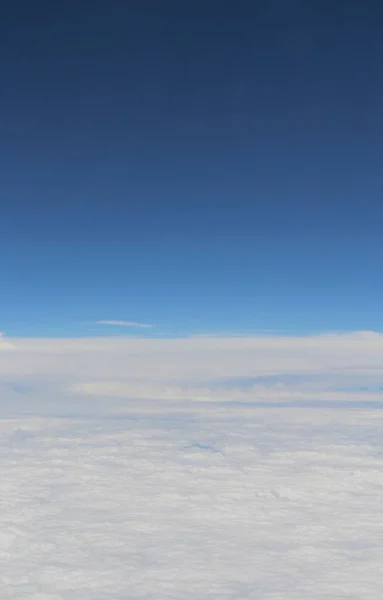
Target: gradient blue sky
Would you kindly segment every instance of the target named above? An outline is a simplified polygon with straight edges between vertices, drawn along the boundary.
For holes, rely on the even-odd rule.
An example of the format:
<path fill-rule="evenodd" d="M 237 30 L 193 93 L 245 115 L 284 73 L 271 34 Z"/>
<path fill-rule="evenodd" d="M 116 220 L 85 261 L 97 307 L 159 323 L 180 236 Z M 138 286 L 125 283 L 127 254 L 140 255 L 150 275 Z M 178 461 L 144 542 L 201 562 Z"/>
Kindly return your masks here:
<path fill-rule="evenodd" d="M 235 1 L 68 1 L 61 4 L 23 1 L 3 7 L 0 23 L 0 130 L 1 262 L 0 329 L 12 336 L 76 336 L 112 333 L 116 328 L 93 325 L 98 320 L 122 320 L 155 323 L 156 330 L 140 330 L 140 335 L 172 335 L 207 332 L 225 333 L 272 329 L 296 331 L 383 329 L 382 303 L 383 59 L 383 5 L 374 1 Z"/>

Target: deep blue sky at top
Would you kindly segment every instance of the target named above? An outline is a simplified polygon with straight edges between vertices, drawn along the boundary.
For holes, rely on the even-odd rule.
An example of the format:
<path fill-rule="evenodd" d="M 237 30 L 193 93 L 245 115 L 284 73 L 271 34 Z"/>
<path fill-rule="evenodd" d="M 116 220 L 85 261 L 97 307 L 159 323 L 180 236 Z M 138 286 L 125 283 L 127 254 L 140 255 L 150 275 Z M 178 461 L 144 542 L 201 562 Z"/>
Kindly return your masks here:
<path fill-rule="evenodd" d="M 310 329 L 383 329 L 382 305 L 383 143 L 383 4 L 377 1 L 277 0 L 252 1 L 106 0 L 51 2 L 22 0 L 2 7 L 0 22 L 0 137 L 1 265 L 0 328 L 11 335 L 82 335 L 95 332 L 89 324 L 100 318 L 154 321 L 162 332 L 245 331 L 257 328 Z"/>

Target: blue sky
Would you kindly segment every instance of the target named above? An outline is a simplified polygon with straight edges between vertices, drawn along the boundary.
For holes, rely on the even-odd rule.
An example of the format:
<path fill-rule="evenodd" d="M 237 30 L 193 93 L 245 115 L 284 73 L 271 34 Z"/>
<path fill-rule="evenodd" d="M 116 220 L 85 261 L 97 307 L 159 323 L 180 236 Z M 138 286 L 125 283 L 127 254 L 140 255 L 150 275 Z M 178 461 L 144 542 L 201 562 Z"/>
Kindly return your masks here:
<path fill-rule="evenodd" d="M 383 329 L 381 260 L 382 184 L 382 7 L 375 1 L 339 3 L 319 2 L 192 2 L 148 2 L 67 2 L 60 9 L 48 2 L 22 3 L 4 8 L 0 28 L 0 52 L 3 83 L 0 101 L 1 152 L 1 224 L 0 250 L 2 279 L 0 329 L 11 336 L 81 336 L 115 332 L 115 326 L 96 327 L 97 320 L 122 320 L 156 324 L 155 330 L 140 330 L 140 335 L 181 335 L 191 333 L 241 333 L 262 329 L 309 331 Z"/>

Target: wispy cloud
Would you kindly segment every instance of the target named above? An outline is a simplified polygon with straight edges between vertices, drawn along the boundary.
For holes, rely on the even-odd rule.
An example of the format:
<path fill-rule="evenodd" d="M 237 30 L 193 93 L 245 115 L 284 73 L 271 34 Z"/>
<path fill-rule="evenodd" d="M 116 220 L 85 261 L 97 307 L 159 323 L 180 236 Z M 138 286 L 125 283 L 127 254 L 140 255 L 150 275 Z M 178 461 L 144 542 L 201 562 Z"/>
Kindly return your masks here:
<path fill-rule="evenodd" d="M 148 323 L 144 323 L 132 321 L 116 320 L 101 320 L 96 322 L 97 325 L 117 326 L 121 327 L 142 328 L 142 329 L 147 328 L 152 328 L 155 326 L 152 324 Z"/>

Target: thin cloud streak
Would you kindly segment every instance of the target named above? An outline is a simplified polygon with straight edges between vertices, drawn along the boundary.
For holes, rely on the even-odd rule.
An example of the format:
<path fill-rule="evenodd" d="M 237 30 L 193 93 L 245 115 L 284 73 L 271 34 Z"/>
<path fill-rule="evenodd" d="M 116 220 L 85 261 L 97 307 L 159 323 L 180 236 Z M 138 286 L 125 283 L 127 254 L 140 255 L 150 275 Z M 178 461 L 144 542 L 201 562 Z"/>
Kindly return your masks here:
<path fill-rule="evenodd" d="M 144 328 L 154 328 L 154 325 L 149 323 L 143 323 L 131 321 L 117 320 L 101 320 L 96 322 L 97 325 L 117 326 L 121 327 Z"/>

